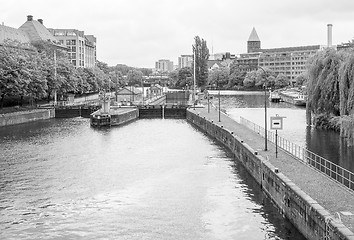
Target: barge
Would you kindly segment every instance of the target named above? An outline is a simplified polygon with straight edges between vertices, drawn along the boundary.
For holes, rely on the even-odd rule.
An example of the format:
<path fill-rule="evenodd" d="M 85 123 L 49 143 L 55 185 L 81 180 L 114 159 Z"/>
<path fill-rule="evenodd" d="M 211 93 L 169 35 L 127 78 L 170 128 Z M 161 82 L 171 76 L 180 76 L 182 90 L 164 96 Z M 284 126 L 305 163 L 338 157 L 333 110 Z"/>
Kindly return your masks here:
<path fill-rule="evenodd" d="M 134 107 L 118 106 L 110 106 L 110 98 L 106 99 L 105 96 L 102 103 L 102 108 L 90 114 L 90 125 L 93 127 L 108 127 L 121 125 L 137 119 L 138 119 L 139 115 L 139 111 L 138 108 Z"/>

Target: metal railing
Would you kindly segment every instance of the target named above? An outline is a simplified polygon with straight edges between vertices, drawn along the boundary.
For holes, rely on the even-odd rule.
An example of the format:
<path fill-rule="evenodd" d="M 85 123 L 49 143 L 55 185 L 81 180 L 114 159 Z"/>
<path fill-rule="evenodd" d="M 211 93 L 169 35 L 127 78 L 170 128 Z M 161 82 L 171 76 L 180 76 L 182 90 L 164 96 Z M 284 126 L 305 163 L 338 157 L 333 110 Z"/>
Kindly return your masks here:
<path fill-rule="evenodd" d="M 277 141 L 278 147 L 284 150 L 288 153 L 292 155 L 297 159 L 321 172 L 330 177 L 339 183 L 352 190 L 354 190 L 354 173 L 353 173 L 330 161 L 302 147 L 301 147 L 278 135 Z M 263 137 L 265 136 L 265 129 L 262 127 L 240 116 L 240 122 L 244 125 L 258 134 Z M 271 142 L 275 144 L 276 140 L 276 137 L 274 132 L 267 131 L 267 139 Z"/>

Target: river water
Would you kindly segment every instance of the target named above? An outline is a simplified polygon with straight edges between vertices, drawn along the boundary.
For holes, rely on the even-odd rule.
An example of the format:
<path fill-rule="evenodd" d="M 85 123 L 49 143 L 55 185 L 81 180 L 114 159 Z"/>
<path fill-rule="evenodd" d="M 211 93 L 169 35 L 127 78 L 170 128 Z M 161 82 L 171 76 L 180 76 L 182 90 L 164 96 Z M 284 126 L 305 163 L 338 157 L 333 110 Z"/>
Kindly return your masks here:
<path fill-rule="evenodd" d="M 301 240 L 305 239 L 278 211 L 242 166 L 229 155 L 225 149 L 190 125 L 184 120 L 139 120 L 124 126 L 107 129 L 96 129 L 89 127 L 89 119 L 75 118 L 73 119 L 54 119 L 0 128 L 0 239 L 174 239 L 224 239 L 290 239 Z"/>
<path fill-rule="evenodd" d="M 325 158 L 338 165 L 354 173 L 354 146 L 349 144 L 344 138 L 341 138 L 337 132 L 317 129 L 313 127 L 308 127 L 306 123 L 306 108 L 293 105 L 285 102 L 277 103 L 267 101 L 268 130 L 270 130 L 270 117 L 275 115 L 284 116 L 283 125 L 283 130 L 279 130 L 278 134 L 282 137 Z M 263 127 L 264 127 L 264 116 L 265 112 L 264 108 L 265 100 L 263 92 L 248 92 L 226 91 L 221 91 L 220 104 L 222 109 L 225 109 L 228 115 L 239 122 L 241 117 L 245 118 Z M 214 96 L 212 103 L 218 107 L 218 91 L 211 91 Z"/>

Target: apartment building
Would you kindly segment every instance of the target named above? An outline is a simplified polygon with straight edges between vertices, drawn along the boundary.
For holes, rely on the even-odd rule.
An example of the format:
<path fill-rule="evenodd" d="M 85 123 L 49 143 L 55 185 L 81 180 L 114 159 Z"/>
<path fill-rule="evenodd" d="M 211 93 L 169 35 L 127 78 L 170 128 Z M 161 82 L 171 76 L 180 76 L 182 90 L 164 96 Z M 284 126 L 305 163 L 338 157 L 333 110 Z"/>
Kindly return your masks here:
<path fill-rule="evenodd" d="M 181 68 L 188 67 L 192 67 L 193 59 L 193 55 L 181 55 L 178 59 L 178 66 L 179 70 Z"/>
<path fill-rule="evenodd" d="M 76 68 L 80 67 L 91 68 L 95 66 L 96 58 L 96 38 L 92 35 L 84 35 L 84 31 L 80 31 L 75 29 L 51 29 L 51 28 L 47 30 L 49 30 L 54 37 L 58 40 L 60 44 L 62 44 L 67 47 L 68 51 L 68 56 L 70 61 Z"/>
<path fill-rule="evenodd" d="M 174 66 L 172 61 L 165 59 L 161 59 L 156 62 L 155 63 L 155 69 L 157 72 L 161 72 L 161 73 L 165 72 L 169 72 L 173 71 Z"/>

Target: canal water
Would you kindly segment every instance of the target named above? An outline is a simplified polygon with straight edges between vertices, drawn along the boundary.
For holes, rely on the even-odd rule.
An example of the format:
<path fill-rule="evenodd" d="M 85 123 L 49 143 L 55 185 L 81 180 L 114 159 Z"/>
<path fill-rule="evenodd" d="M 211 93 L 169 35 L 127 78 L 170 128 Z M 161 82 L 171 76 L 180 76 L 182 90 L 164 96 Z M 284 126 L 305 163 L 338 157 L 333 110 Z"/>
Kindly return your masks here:
<path fill-rule="evenodd" d="M 282 137 L 321 156 L 342 167 L 354 173 L 354 146 L 349 144 L 344 138 L 341 138 L 337 132 L 317 129 L 313 127 L 308 127 L 306 123 L 306 108 L 293 105 L 285 102 L 277 103 L 269 102 L 267 98 L 267 104 L 268 128 L 270 131 L 270 117 L 275 115 L 284 116 L 283 125 L 283 130 L 279 130 L 278 134 Z M 264 108 L 265 102 L 264 92 L 253 92 L 231 91 L 221 91 L 220 103 L 221 109 L 225 109 L 228 115 L 239 122 L 241 117 L 245 118 L 263 127 L 264 127 L 264 118 L 265 112 Z M 214 97 L 212 103 L 218 107 L 218 91 L 212 91 Z"/>
<path fill-rule="evenodd" d="M 169 239 L 201 239 L 205 240 L 222 239 L 290 239 L 301 240 L 305 239 L 278 211 L 267 197 L 261 192 L 260 188 L 240 164 L 232 158 L 224 148 L 194 128 L 184 120 L 140 120 L 124 126 L 107 129 L 94 129 L 90 127 L 88 119 L 75 118 L 73 119 L 54 119 L 8 127 L 0 129 L 0 239 Z"/>

